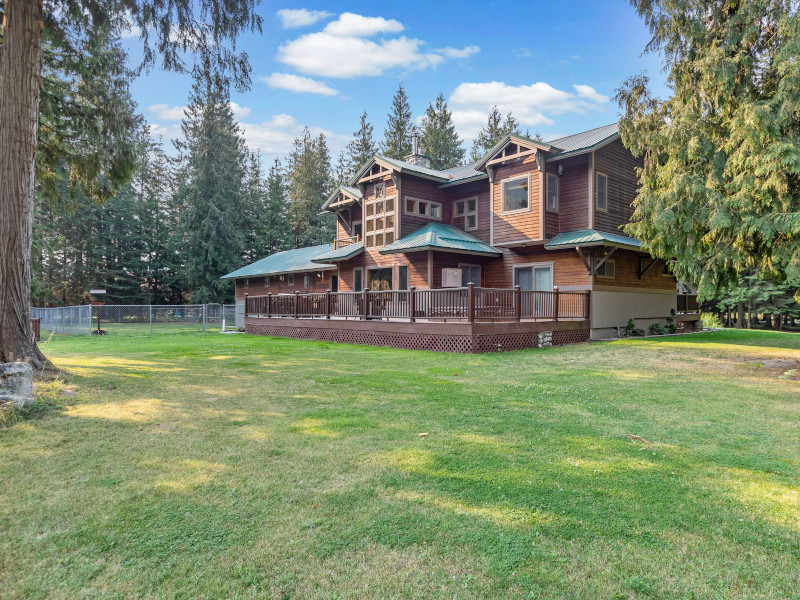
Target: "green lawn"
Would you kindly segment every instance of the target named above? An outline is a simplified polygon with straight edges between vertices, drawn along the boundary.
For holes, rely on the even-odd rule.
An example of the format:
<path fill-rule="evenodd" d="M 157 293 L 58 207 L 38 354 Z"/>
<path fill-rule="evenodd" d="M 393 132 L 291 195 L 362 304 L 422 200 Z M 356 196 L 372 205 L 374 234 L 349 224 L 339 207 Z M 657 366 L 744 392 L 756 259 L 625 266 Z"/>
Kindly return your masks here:
<path fill-rule="evenodd" d="M 235 335 L 206 334 L 142 337 L 56 338 L 43 349 L 65 371 L 68 407 L 0 429 L 0 598 L 55 599 L 100 598 L 676 598 L 800 598 L 800 386 L 790 361 L 800 362 L 800 334 L 728 331 L 716 333 L 475 356 L 438 354 Z M 52 396 L 54 383 L 39 388 Z"/>

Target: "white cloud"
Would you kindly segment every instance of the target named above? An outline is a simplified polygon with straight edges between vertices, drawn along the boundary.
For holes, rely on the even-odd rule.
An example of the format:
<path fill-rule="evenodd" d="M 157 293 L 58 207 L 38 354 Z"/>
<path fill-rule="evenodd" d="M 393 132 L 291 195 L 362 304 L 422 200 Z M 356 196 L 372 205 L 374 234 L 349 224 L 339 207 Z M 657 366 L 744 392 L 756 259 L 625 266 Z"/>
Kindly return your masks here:
<path fill-rule="evenodd" d="M 471 45 L 461 49 L 451 47 L 448 47 L 438 50 L 443 56 L 454 59 L 465 58 L 480 51 L 480 47 L 476 45 Z"/>
<path fill-rule="evenodd" d="M 283 9 L 276 12 L 284 29 L 303 27 L 308 26 L 328 17 L 332 16 L 332 13 L 325 11 L 320 11 L 305 9 Z"/>
<path fill-rule="evenodd" d="M 185 117 L 185 106 L 179 106 L 169 107 L 169 105 L 161 103 L 163 104 L 155 104 L 148 107 L 147 110 L 151 112 L 153 117 L 158 120 L 169 121 L 180 120 Z"/>
<path fill-rule="evenodd" d="M 281 73 L 274 73 L 266 77 L 262 77 L 261 80 L 267 83 L 270 88 L 275 89 L 281 89 L 297 93 L 308 93 L 328 96 L 339 95 L 338 91 L 319 81 L 309 78 L 291 74 Z"/>
<path fill-rule="evenodd" d="M 609 101 L 608 97 L 601 95 L 589 86 L 575 85 L 576 93 L 560 90 L 544 82 L 515 86 L 495 81 L 486 83 L 462 83 L 454 91 L 449 100 L 450 107 L 453 112 L 453 119 L 462 138 L 472 140 L 486 123 L 487 116 L 492 107 L 496 105 L 502 114 L 510 112 L 518 119 L 522 127 L 538 128 L 552 126 L 555 122 L 551 117 L 558 114 L 573 113 L 583 114 L 596 110 L 604 110 L 604 104 Z"/>
<path fill-rule="evenodd" d="M 450 47 L 440 50 L 424 50 L 425 41 L 404 36 L 367 39 L 380 34 L 391 35 L 403 31 L 403 25 L 395 20 L 378 17 L 366 17 L 351 13 L 342 13 L 338 19 L 327 24 L 322 31 L 307 34 L 283 44 L 278 49 L 277 60 L 296 69 L 303 74 L 336 78 L 350 78 L 380 75 L 391 69 L 419 70 L 436 67 L 447 59 L 464 58 L 478 51 L 477 45 L 459 49 Z"/>
<path fill-rule="evenodd" d="M 295 139 L 302 134 L 303 127 L 293 116 L 286 114 L 272 115 L 269 120 L 258 123 L 240 123 L 246 143 L 251 150 L 260 150 L 265 161 L 270 161 L 277 157 L 285 158 L 291 150 Z M 311 134 L 316 136 L 323 132 L 325 136 L 332 154 L 336 154 L 342 151 L 351 137 L 317 127 L 309 127 Z"/>
<path fill-rule="evenodd" d="M 595 89 L 587 85 L 576 84 L 572 86 L 576 91 L 578 96 L 592 102 L 601 103 L 605 103 L 609 102 L 610 98 L 597 92 Z"/>
<path fill-rule="evenodd" d="M 171 107 L 167 104 L 161 104 L 150 105 L 147 109 L 152 113 L 153 118 L 162 121 L 175 121 L 182 120 L 186 115 L 186 106 L 177 106 Z M 250 115 L 252 109 L 242 106 L 235 102 L 229 102 L 235 119 L 243 119 Z"/>

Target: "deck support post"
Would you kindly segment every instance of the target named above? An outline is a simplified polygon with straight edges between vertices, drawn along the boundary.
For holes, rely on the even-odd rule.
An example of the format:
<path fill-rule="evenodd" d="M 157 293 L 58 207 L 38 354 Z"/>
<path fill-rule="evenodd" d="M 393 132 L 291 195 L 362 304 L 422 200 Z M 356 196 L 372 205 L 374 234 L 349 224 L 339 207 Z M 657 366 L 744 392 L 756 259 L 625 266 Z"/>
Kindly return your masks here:
<path fill-rule="evenodd" d="M 331 289 L 327 289 L 326 292 L 326 316 L 325 314 L 326 319 L 330 319 L 331 315 Z"/>
<path fill-rule="evenodd" d="M 271 302 L 272 294 L 270 291 L 267 295 L 266 302 L 266 316 L 269 317 L 271 316 Z"/>
<path fill-rule="evenodd" d="M 247 317 L 248 315 L 248 293 L 244 293 L 244 316 Z"/>
<path fill-rule="evenodd" d="M 415 315 L 416 311 L 415 300 L 415 296 L 416 286 L 410 286 L 408 293 L 408 299 L 409 321 L 411 323 L 415 322 Z"/>
<path fill-rule="evenodd" d="M 554 286 L 553 290 L 554 292 L 553 316 L 554 321 L 559 321 L 559 291 L 558 286 Z"/>
<path fill-rule="evenodd" d="M 293 307 L 294 317 L 296 318 L 298 317 L 299 299 L 299 291 L 295 290 L 294 294 L 294 298 Z"/>
<path fill-rule="evenodd" d="M 520 322 L 521 318 L 521 286 L 515 285 L 513 289 L 514 318 L 516 322 Z"/>
<path fill-rule="evenodd" d="M 368 315 L 368 298 L 369 288 L 365 287 L 362 291 L 362 303 L 361 320 L 366 320 Z"/>
<path fill-rule="evenodd" d="M 470 281 L 467 285 L 467 314 L 468 322 L 472 325 L 475 321 L 475 304 L 474 283 Z"/>

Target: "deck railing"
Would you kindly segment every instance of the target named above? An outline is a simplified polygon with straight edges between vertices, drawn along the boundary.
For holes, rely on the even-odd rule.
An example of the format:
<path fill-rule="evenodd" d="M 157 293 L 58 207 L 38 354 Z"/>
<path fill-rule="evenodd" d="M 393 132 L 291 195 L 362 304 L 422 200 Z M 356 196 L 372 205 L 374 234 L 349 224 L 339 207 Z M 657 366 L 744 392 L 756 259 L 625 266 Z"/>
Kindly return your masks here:
<path fill-rule="evenodd" d="M 443 321 L 519 321 L 523 319 L 556 320 L 586 320 L 589 313 L 589 292 L 560 292 L 557 287 L 552 291 L 522 291 L 519 286 L 509 289 L 480 288 L 469 284 L 462 288 L 428 289 L 418 290 L 413 286 L 408 290 L 391 290 L 351 292 L 300 293 L 259 296 L 245 296 L 245 316 L 322 318 L 385 319 L 414 321 L 420 319 Z"/>
<path fill-rule="evenodd" d="M 354 236 L 346 236 L 334 239 L 334 250 L 348 246 L 360 242 L 360 235 Z"/>
<path fill-rule="evenodd" d="M 697 295 L 687 294 L 677 294 L 677 314 L 690 314 L 699 313 L 700 311 L 699 305 L 697 299 Z"/>

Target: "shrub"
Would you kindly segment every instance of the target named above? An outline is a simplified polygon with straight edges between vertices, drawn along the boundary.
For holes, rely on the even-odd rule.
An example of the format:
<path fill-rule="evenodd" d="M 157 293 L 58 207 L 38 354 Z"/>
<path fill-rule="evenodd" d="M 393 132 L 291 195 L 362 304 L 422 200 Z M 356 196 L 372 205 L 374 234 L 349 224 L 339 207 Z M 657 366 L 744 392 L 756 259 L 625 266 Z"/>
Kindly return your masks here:
<path fill-rule="evenodd" d="M 701 318 L 702 324 L 704 328 L 714 329 L 718 329 L 724 327 L 716 314 L 703 312 L 701 314 Z"/>
<path fill-rule="evenodd" d="M 667 332 L 666 328 L 662 325 L 658 323 L 654 323 L 650 325 L 649 330 L 651 335 L 665 335 Z"/>
<path fill-rule="evenodd" d="M 674 334 L 678 332 L 678 327 L 673 317 L 667 317 L 665 326 L 666 332 L 670 334 Z"/>
<path fill-rule="evenodd" d="M 633 319 L 629 319 L 624 329 L 626 337 L 641 337 L 645 335 L 644 330 L 636 327 Z"/>

